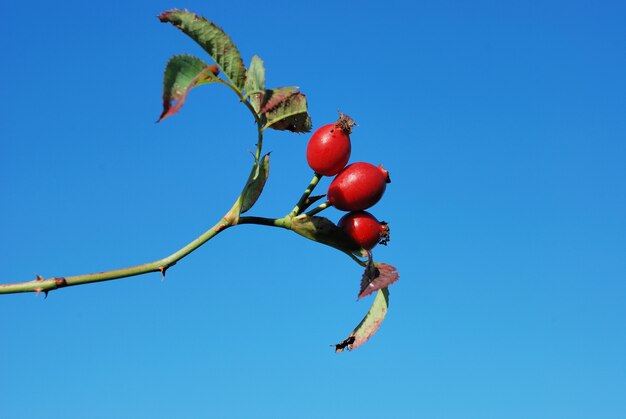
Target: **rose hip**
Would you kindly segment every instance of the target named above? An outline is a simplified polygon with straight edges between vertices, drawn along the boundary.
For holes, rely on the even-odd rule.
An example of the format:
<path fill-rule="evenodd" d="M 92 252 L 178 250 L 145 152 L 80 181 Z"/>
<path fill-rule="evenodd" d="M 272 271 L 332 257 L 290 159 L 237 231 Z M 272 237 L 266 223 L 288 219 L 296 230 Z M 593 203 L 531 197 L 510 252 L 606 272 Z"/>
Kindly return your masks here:
<path fill-rule="evenodd" d="M 352 240 L 365 250 L 370 250 L 378 244 L 382 244 L 386 245 L 389 240 L 389 229 L 387 223 L 378 221 L 373 215 L 365 211 L 357 211 L 348 213 L 339 220 L 338 225 Z"/>
<path fill-rule="evenodd" d="M 363 162 L 358 162 L 347 166 L 337 175 L 328 188 L 327 197 L 330 202 L 335 208 L 345 211 L 358 211 L 367 209 L 377 203 L 383 195 L 386 188 L 386 184 L 390 182 L 389 174 L 381 165 L 377 167 L 369 163 Z"/>
<path fill-rule="evenodd" d="M 316 173 L 326 176 L 333 176 L 343 169 L 349 160 L 351 149 L 350 134 L 355 123 L 349 116 L 341 114 L 336 123 L 324 125 L 315 131 L 308 143 L 306 153 L 307 161 L 309 165 Z"/>

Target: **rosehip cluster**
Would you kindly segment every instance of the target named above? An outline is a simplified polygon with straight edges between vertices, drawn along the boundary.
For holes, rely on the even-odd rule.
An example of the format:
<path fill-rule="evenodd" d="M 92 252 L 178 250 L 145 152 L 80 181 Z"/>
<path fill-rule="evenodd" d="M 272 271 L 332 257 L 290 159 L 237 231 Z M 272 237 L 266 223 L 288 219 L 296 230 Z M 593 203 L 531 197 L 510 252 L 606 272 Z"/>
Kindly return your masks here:
<path fill-rule="evenodd" d="M 341 113 L 336 123 L 324 125 L 315 131 L 308 143 L 306 155 L 308 164 L 318 175 L 329 176 L 335 176 L 328 189 L 327 198 L 330 204 L 340 210 L 349 212 L 340 219 L 338 226 L 357 244 L 362 248 L 369 251 L 377 244 L 386 244 L 389 239 L 389 229 L 386 222 L 380 222 L 372 215 L 364 210 L 373 206 L 381 199 L 390 180 L 389 174 L 381 165 L 377 166 L 364 162 L 357 162 L 346 166 L 349 160 L 351 152 L 350 134 L 355 123 L 350 117 Z"/>

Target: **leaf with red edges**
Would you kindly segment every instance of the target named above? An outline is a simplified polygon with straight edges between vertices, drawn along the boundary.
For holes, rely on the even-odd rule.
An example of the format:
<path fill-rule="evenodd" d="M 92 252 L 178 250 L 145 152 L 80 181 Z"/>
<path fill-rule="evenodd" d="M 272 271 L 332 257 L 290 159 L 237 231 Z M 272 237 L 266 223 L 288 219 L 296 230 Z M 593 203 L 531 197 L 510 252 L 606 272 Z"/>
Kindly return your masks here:
<path fill-rule="evenodd" d="M 307 110 L 307 105 L 306 96 L 300 92 L 293 92 L 274 106 L 263 113 L 263 116 L 265 124 L 264 128 L 270 128 L 278 130 L 286 130 L 301 133 L 310 131 L 312 126 L 311 119 Z"/>
<path fill-rule="evenodd" d="M 160 22 L 170 23 L 182 31 L 199 44 L 213 59 L 233 85 L 241 93 L 244 88 L 246 80 L 246 69 L 238 49 L 229 36 L 219 27 L 212 22 L 201 16 L 186 10 L 173 9 L 162 13 L 159 17 Z"/>
<path fill-rule="evenodd" d="M 183 105 L 190 90 L 195 87 L 204 84 L 212 83 L 220 80 L 217 76 L 219 71 L 216 65 L 209 65 L 196 57 L 189 55 L 176 55 L 169 60 L 166 66 L 163 84 L 163 110 L 159 118 L 159 121 L 178 112 Z"/>
<path fill-rule="evenodd" d="M 273 89 L 269 89 L 265 90 L 263 97 L 263 101 L 261 107 L 261 113 L 265 113 L 275 107 L 281 102 L 285 100 L 289 97 L 295 93 L 298 87 L 292 86 L 282 87 Z"/>
<path fill-rule="evenodd" d="M 378 262 L 373 263 L 371 259 L 370 259 L 363 274 L 358 299 L 362 298 L 382 288 L 387 287 L 395 282 L 400 278 L 396 268 L 394 266 Z"/>
<path fill-rule="evenodd" d="M 386 287 L 379 290 L 370 309 L 364 318 L 348 337 L 341 342 L 335 345 L 335 352 L 341 352 L 345 349 L 352 350 L 362 345 L 370 339 L 379 329 L 387 313 L 389 305 L 389 293 Z"/>

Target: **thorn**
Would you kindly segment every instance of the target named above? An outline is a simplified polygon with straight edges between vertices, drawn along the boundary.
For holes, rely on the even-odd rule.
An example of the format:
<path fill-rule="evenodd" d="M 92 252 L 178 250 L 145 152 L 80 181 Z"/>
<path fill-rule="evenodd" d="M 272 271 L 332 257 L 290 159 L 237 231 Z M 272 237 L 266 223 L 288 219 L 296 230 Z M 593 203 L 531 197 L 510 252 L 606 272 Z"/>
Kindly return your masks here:
<path fill-rule="evenodd" d="M 38 274 L 36 274 L 36 277 L 35 281 L 43 281 L 44 279 L 43 277 Z"/>
<path fill-rule="evenodd" d="M 162 266 L 158 268 L 158 271 L 160 271 L 162 275 L 162 282 L 164 281 L 166 276 L 166 272 L 170 267 L 175 265 L 175 263 L 171 263 L 173 264 L 166 266 Z"/>

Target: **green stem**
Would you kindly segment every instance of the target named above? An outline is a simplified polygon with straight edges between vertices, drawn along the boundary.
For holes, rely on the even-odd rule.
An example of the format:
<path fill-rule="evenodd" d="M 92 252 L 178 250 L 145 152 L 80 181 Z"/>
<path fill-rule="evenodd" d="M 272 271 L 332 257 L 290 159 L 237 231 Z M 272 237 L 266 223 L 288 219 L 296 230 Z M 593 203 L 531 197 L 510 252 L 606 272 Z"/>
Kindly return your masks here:
<path fill-rule="evenodd" d="M 330 207 L 331 206 L 330 201 L 325 201 L 325 202 L 321 204 L 312 210 L 306 213 L 306 216 L 312 216 Z"/>
<path fill-rule="evenodd" d="M 321 179 L 322 175 L 315 173 L 307 188 L 305 190 L 298 202 L 288 216 L 293 217 L 299 215 L 304 208 L 309 197 Z"/>
<path fill-rule="evenodd" d="M 252 216 L 243 216 L 239 218 L 239 224 L 252 224 L 268 226 L 273 227 L 278 227 L 288 229 L 290 229 L 290 223 L 287 217 L 275 219 L 271 218 Z"/>
<path fill-rule="evenodd" d="M 308 212 L 306 215 L 301 215 L 295 219 L 289 215 L 282 218 L 275 219 L 271 218 L 251 216 L 246 216 L 240 217 L 238 224 L 251 224 L 262 225 L 272 227 L 277 227 L 295 231 L 292 227 L 292 222 L 300 220 L 300 218 L 305 218 L 309 216 Z M 357 263 L 362 266 L 366 266 L 366 261 L 363 261 L 356 256 L 351 252 L 338 247 L 334 247 L 347 255 Z M 315 241 L 315 239 L 305 235 L 305 237 Z M 324 205 L 323 203 L 320 207 Z"/>
<path fill-rule="evenodd" d="M 152 272 L 160 272 L 165 275 L 166 270 L 224 230 L 241 222 L 239 215 L 242 199 L 240 195 L 232 208 L 220 221 L 204 233 L 179 250 L 164 258 L 148 263 L 131 267 L 90 274 L 45 279 L 40 277 L 31 281 L 8 284 L 0 284 L 0 294 L 27 292 L 47 293 L 51 290 L 64 287 L 105 281 L 135 276 Z M 240 100 L 250 111 L 254 117 L 257 128 L 258 138 L 256 146 L 255 160 L 259 161 L 261 154 L 264 128 L 260 118 L 250 103 L 234 85 L 220 78 L 221 83 L 227 86 L 236 93 Z M 244 219 L 243 223 L 250 222 Z"/>
<path fill-rule="evenodd" d="M 257 128 L 258 137 L 257 144 L 257 149 L 255 155 L 255 160 L 258 161 L 261 156 L 262 145 L 263 139 L 263 133 L 265 128 L 259 116 L 248 99 L 247 94 L 246 96 L 242 95 L 242 92 L 232 84 L 222 79 L 219 79 L 221 83 L 229 87 L 238 97 L 240 101 L 244 104 L 254 117 Z"/>
<path fill-rule="evenodd" d="M 0 294 L 27 292 L 47 293 L 52 290 L 59 288 L 111 280 L 135 276 L 152 272 L 160 272 L 165 276 L 166 270 L 188 255 L 221 232 L 235 224 L 236 220 L 234 213 L 238 207 L 239 199 L 230 211 L 221 220 L 208 230 L 182 248 L 168 256 L 152 262 L 131 267 L 90 274 L 63 277 L 59 277 L 44 279 L 39 277 L 34 280 L 25 282 L 9 284 L 0 284 Z"/>
<path fill-rule="evenodd" d="M 345 254 L 352 258 L 355 262 L 364 267 L 367 265 L 367 260 L 365 261 L 362 260 L 357 257 L 352 253 L 344 251 Z"/>

